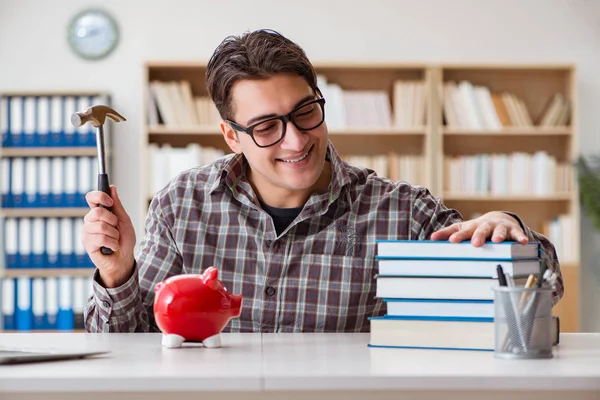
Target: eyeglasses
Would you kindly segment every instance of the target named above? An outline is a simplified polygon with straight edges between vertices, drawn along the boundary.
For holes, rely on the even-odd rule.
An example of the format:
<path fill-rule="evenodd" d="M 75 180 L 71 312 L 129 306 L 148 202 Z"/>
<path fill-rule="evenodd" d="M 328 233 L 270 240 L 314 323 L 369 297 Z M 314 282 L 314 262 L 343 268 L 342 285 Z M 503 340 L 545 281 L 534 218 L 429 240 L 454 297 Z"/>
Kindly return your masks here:
<path fill-rule="evenodd" d="M 325 116 L 324 108 L 325 100 L 323 97 L 302 105 L 293 110 L 287 115 L 271 118 L 245 128 L 230 120 L 227 121 L 235 131 L 242 131 L 250 135 L 257 146 L 263 148 L 273 146 L 282 140 L 286 132 L 287 122 L 291 121 L 294 126 L 298 129 L 304 131 L 315 129 L 323 123 Z"/>

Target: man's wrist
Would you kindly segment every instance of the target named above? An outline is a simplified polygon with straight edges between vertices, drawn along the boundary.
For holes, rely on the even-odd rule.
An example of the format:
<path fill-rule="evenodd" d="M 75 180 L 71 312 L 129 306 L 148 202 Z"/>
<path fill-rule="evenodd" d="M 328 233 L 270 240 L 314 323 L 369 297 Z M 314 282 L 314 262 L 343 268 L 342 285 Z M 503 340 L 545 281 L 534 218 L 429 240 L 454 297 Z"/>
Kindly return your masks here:
<path fill-rule="evenodd" d="M 127 282 L 132 276 L 134 271 L 135 265 L 135 259 L 132 260 L 125 263 L 126 267 L 119 269 L 118 273 L 110 273 L 99 271 L 99 283 L 104 287 L 108 289 L 117 288 L 121 286 Z"/>

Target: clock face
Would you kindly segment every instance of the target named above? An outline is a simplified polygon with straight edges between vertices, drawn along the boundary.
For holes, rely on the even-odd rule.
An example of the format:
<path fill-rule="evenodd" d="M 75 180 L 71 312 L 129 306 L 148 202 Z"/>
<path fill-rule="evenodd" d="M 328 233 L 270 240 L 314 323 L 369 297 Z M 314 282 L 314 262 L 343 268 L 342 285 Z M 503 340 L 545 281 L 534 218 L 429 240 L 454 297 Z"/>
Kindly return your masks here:
<path fill-rule="evenodd" d="M 75 16 L 71 21 L 68 28 L 68 38 L 70 45 L 74 52 L 85 59 L 94 60 L 100 59 L 106 56 L 116 47 L 119 37 L 118 27 L 114 19 L 108 14 L 101 10 L 92 9 L 83 11 Z"/>

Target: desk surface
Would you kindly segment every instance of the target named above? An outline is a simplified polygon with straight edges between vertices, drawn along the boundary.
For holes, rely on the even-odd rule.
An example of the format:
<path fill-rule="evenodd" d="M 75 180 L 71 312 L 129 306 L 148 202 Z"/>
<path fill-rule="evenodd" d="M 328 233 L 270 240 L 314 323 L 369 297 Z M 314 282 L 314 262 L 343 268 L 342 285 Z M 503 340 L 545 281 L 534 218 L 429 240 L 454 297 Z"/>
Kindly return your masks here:
<path fill-rule="evenodd" d="M 109 349 L 111 354 L 88 359 L 7 366 L 0 365 L 0 393 L 64 392 L 239 391 L 332 390 L 586 390 L 600 390 L 600 334 L 563 334 L 551 360 L 499 360 L 488 352 L 418 350 L 414 349 L 377 349 L 367 347 L 369 334 L 222 334 L 222 348 L 210 349 L 197 345 L 176 349 L 162 348 L 160 334 L 0 333 L 0 348 L 26 347 L 32 349 Z"/>

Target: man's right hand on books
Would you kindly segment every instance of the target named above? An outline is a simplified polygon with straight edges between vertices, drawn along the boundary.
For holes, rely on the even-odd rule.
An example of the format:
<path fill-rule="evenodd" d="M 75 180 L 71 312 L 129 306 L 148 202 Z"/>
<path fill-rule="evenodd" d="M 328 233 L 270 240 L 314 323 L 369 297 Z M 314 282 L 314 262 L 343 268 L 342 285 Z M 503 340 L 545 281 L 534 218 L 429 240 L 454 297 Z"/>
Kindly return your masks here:
<path fill-rule="evenodd" d="M 111 197 L 101 191 L 92 191 L 86 194 L 86 200 L 91 209 L 85 216 L 82 231 L 83 244 L 94 265 L 98 268 L 102 285 L 108 288 L 118 287 L 127 281 L 131 276 L 134 264 L 134 248 L 136 239 L 133 225 L 120 200 L 115 185 L 110 185 Z M 103 255 L 100 250 L 102 246 L 113 250 L 113 254 Z M 99 206 L 113 207 L 111 211 Z"/>

